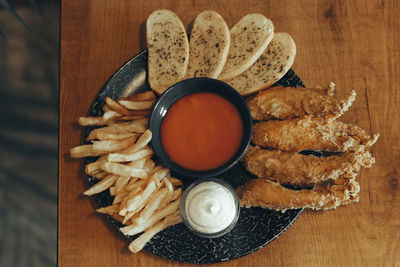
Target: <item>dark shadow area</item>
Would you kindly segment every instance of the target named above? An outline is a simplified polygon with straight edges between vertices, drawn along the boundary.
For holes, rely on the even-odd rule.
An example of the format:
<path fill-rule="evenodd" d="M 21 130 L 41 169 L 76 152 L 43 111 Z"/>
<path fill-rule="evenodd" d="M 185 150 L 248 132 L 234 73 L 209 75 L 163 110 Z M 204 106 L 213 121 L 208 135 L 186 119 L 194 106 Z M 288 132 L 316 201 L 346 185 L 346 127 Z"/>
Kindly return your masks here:
<path fill-rule="evenodd" d="M 147 49 L 146 29 L 146 21 L 144 21 L 140 24 L 139 31 L 139 43 L 140 51 Z"/>
<path fill-rule="evenodd" d="M 193 26 L 195 19 L 192 19 L 189 23 L 187 27 L 186 28 L 187 35 L 190 36 L 191 32 L 193 28 Z"/>
<path fill-rule="evenodd" d="M 0 266 L 21 266 L 39 267 L 56 266 L 57 250 L 57 179 L 58 133 L 59 55 L 59 1 L 20 0 L 18 1 L 0 1 L 0 64 L 0 229 Z M 22 22 L 13 15 L 13 11 L 19 16 Z M 3 3 L 9 3 L 8 7 Z"/>

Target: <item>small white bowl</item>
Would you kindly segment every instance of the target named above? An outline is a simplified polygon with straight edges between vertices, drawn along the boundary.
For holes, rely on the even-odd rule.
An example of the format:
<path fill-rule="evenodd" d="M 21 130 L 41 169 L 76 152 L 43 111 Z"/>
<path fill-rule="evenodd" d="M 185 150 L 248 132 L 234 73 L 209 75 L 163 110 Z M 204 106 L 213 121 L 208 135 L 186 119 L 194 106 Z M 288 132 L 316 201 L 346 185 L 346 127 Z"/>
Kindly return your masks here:
<path fill-rule="evenodd" d="M 224 235 L 230 231 L 235 225 L 238 219 L 240 211 L 240 202 L 235 190 L 226 182 L 220 179 L 214 178 L 203 178 L 196 181 L 187 187 L 183 194 L 181 198 L 180 205 L 180 214 L 185 225 L 195 234 L 201 237 L 208 238 L 215 238 Z M 211 183 L 209 182 L 217 184 L 218 188 L 226 190 L 224 193 L 230 194 L 232 202 L 231 205 L 233 206 L 235 213 L 230 222 L 223 229 L 219 229 L 215 232 L 211 230 L 209 231 L 205 230 L 205 231 L 200 230 L 201 226 L 196 224 L 193 219 L 191 219 L 189 214 L 186 213 L 186 204 L 189 193 L 193 190 L 199 186 L 204 183 Z M 215 208 L 216 212 L 215 217 L 219 214 L 221 206 L 219 205 L 215 206 L 211 205 L 213 206 L 209 206 L 210 210 L 209 212 L 212 212 L 211 209 Z M 221 227 L 221 225 L 216 225 L 216 227 Z M 204 194 L 203 190 L 200 193 Z M 222 204 L 220 203 L 213 203 L 216 204 Z"/>

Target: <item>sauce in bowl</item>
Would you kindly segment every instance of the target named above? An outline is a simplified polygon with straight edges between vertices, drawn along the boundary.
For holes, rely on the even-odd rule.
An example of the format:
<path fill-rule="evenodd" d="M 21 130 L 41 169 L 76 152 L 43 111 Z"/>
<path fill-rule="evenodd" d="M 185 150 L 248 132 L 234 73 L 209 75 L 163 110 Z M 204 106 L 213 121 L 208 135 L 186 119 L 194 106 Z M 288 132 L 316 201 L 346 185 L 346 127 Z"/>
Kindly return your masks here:
<path fill-rule="evenodd" d="M 190 170 L 201 171 L 205 171 L 214 169 L 226 163 L 234 156 L 240 145 L 243 134 L 243 123 L 240 115 L 235 106 L 223 97 L 211 92 L 198 92 L 183 97 L 174 103 L 168 110 L 162 122 L 160 132 L 162 145 L 169 158 L 178 165 Z"/>
<path fill-rule="evenodd" d="M 234 227 L 239 215 L 239 202 L 235 191 L 225 182 L 219 179 L 213 178 L 209 178 L 207 179 L 201 179 L 190 185 L 183 194 L 180 205 L 180 210 L 183 221 L 187 227 L 199 236 L 212 238 L 220 236 L 227 233 Z"/>

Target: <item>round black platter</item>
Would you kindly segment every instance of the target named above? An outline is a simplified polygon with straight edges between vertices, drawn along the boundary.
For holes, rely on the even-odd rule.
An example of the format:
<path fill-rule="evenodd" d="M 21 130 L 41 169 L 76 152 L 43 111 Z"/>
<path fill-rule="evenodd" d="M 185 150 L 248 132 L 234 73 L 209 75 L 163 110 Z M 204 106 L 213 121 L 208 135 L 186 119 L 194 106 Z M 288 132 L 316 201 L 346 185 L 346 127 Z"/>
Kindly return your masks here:
<path fill-rule="evenodd" d="M 221 237 L 213 239 L 202 238 L 193 234 L 181 223 L 166 229 L 155 236 L 145 245 L 144 250 L 161 257 L 175 261 L 201 264 L 228 261 L 250 254 L 262 248 L 275 239 L 291 225 L 301 213 L 303 209 L 288 210 L 284 213 L 258 208 L 241 208 L 239 220 L 233 230 Z M 147 51 L 144 50 L 130 60 L 114 74 L 99 93 L 90 110 L 90 116 L 102 115 L 102 107 L 107 96 L 114 99 L 149 90 L 151 90 L 147 83 Z M 238 163 L 231 169 L 218 177 L 226 181 L 236 188 L 254 177 L 250 174 Z M 274 85 L 278 85 L 295 87 L 304 86 L 301 79 L 290 69 L 284 77 Z M 113 202 L 108 190 L 95 196 L 96 200 L 101 207 L 108 206 Z M 121 228 L 121 224 L 109 217 L 108 218 L 116 228 Z M 89 184 L 93 185 L 97 181 L 89 176 Z M 138 236 L 130 236 L 129 240 L 133 240 Z M 87 159 L 88 163 L 95 159 Z M 90 127 L 86 132 L 86 137 L 89 132 Z"/>

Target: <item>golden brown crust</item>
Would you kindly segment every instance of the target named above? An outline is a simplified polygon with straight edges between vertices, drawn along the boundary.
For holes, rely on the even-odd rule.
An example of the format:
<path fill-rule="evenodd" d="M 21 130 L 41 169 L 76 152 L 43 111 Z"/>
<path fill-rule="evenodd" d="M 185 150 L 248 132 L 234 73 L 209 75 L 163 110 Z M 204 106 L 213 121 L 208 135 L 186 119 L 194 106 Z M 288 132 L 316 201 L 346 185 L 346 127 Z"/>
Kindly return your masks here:
<path fill-rule="evenodd" d="M 335 98 L 327 94 L 327 90 L 318 88 L 282 87 L 273 87 L 262 91 L 247 100 L 253 119 L 258 120 L 268 120 L 272 118 L 283 119 L 290 119 L 304 117 L 307 115 L 311 115 L 321 117 L 329 115 L 336 117 L 338 117 L 348 110 L 355 99 L 355 91 L 345 100 L 340 101 Z"/>
<path fill-rule="evenodd" d="M 311 155 L 305 155 L 294 152 L 284 152 L 273 150 L 265 150 L 258 147 L 250 146 L 247 151 L 243 160 L 246 170 L 260 178 L 266 177 L 281 184 L 287 184 L 301 186 L 313 185 L 328 180 L 334 180 L 344 175 L 352 175 L 357 173 L 361 167 L 371 167 L 375 161 L 369 152 L 362 150 L 354 152 L 345 152 L 339 155 L 327 157 L 318 157 Z"/>
<path fill-rule="evenodd" d="M 255 179 L 251 180 L 243 186 L 239 187 L 237 190 L 240 200 L 241 206 L 249 208 L 248 207 L 256 206 L 269 209 L 284 211 L 288 209 L 310 208 L 317 210 L 321 209 L 325 210 L 329 209 L 333 209 L 341 205 L 345 205 L 358 200 L 359 185 L 355 180 L 355 176 L 351 177 L 342 177 L 334 183 L 324 183 L 319 185 L 314 189 L 308 189 L 294 190 L 284 187 L 278 183 L 264 179 Z"/>
<path fill-rule="evenodd" d="M 253 133 L 252 142 L 257 145 L 263 147 L 269 147 L 283 151 L 294 152 L 305 150 L 340 151 L 355 150 L 361 147 L 373 145 L 377 139 L 379 135 L 375 135 L 372 139 L 364 130 L 357 126 L 345 123 L 328 118 L 315 118 L 308 116 L 301 119 L 295 119 L 280 121 L 276 120 L 257 122 L 253 128 Z"/>

